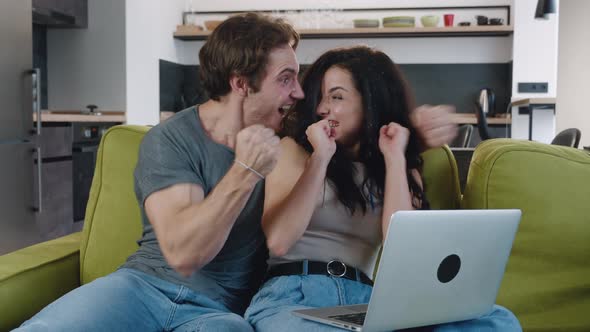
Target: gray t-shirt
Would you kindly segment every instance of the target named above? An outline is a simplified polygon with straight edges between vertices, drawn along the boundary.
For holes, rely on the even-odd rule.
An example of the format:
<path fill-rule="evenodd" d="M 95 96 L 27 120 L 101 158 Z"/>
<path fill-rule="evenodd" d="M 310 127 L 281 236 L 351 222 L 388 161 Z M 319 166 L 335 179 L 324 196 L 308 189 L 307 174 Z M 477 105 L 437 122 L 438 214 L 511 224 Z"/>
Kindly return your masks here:
<path fill-rule="evenodd" d="M 257 184 L 246 205 L 236 221 L 222 249 L 212 261 L 188 278 L 183 277 L 170 267 L 164 258 L 152 227 L 146 216 L 144 206 L 145 199 L 152 193 L 175 184 L 192 183 L 201 186 L 206 196 L 210 193 L 230 168 L 235 158 L 234 151 L 225 146 L 212 141 L 205 133 L 198 115 L 198 108 L 192 107 L 180 112 L 160 125 L 156 126 L 148 132 L 141 143 L 138 162 L 135 171 L 135 190 L 141 211 L 143 226 L 143 237 L 138 241 L 139 249 L 129 257 L 123 267 L 136 269 L 174 283 L 184 285 L 218 302 L 234 312 L 242 314 L 260 285 L 265 271 L 268 254 L 261 226 L 264 195 L 264 185 L 262 180 Z"/>

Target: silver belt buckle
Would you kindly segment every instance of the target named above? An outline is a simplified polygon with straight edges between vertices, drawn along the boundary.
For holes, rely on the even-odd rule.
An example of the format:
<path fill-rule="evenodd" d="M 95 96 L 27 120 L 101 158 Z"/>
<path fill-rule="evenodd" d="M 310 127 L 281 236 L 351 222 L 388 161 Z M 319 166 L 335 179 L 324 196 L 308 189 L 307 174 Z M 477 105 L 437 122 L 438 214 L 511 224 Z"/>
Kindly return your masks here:
<path fill-rule="evenodd" d="M 346 265 L 342 262 L 334 260 L 332 260 L 326 265 L 328 274 L 335 277 L 342 277 L 346 274 L 347 270 L 347 269 Z"/>

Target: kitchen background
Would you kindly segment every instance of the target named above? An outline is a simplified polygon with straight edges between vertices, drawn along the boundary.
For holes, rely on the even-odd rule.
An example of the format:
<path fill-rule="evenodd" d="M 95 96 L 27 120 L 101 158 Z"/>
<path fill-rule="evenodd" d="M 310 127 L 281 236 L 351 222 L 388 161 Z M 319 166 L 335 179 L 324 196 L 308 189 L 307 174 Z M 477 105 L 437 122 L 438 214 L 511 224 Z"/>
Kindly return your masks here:
<path fill-rule="evenodd" d="M 451 10 L 409 9 L 437 7 L 442 2 L 435 0 L 358 1 L 352 0 L 328 1 L 306 0 L 277 2 L 269 0 L 255 0 L 239 3 L 229 0 L 209 2 L 182 0 L 65 0 L 56 2 L 44 0 L 16 0 L 3 3 L 3 13 L 13 13 L 12 22 L 20 21 L 31 30 L 8 36 L 2 28 L 2 43 L 15 45 L 14 40 L 20 42 L 22 55 L 31 54 L 30 60 L 17 62 L 19 66 L 40 69 L 40 108 L 60 117 L 61 121 L 43 121 L 40 136 L 28 133 L 34 128 L 33 123 L 20 123 L 16 118 L 30 119 L 31 106 L 14 105 L 25 113 L 17 115 L 0 114 L 4 126 L 0 136 L 0 148 L 3 156 L 1 201 L 2 221 L 0 252 L 81 229 L 85 196 L 75 188 L 90 185 L 98 140 L 106 128 L 118 123 L 154 125 L 160 122 L 160 111 L 175 111 L 206 99 L 198 79 L 198 52 L 204 41 L 187 41 L 173 38 L 173 33 L 182 21 L 182 11 L 215 12 L 254 10 L 288 11 L 309 8 L 333 9 L 337 15 L 341 9 L 364 9 L 397 8 L 418 17 L 430 10 L 438 13 Z M 496 111 L 501 113 L 512 99 L 532 97 L 556 97 L 558 90 L 557 111 L 545 110 L 535 113 L 533 140 L 548 142 L 558 130 L 573 126 L 590 133 L 590 113 L 581 111 L 590 84 L 581 78 L 590 76 L 587 60 L 590 56 L 590 46 L 581 40 L 587 27 L 582 13 L 590 11 L 590 2 L 579 0 L 560 1 L 560 17 L 554 16 L 549 20 L 533 20 L 536 0 L 446 0 L 445 7 L 510 7 L 509 13 L 489 11 L 489 16 L 506 15 L 514 29 L 512 33 L 494 36 L 381 38 L 344 38 L 303 39 L 297 51 L 299 62 L 309 64 L 326 49 L 362 43 L 384 50 L 401 66 L 413 88 L 419 103 L 452 103 L 463 113 L 473 113 L 473 104 L 481 88 L 491 88 L 496 96 Z M 510 109 L 510 126 L 496 125 L 494 135 L 528 138 L 528 114 L 515 107 Z M 541 94 L 518 93 L 517 82 L 548 82 L 548 92 Z M 98 122 L 87 122 L 71 115 L 86 110 L 88 105 L 95 105 L 103 115 Z M 51 21 L 51 8 L 54 4 L 71 5 L 56 9 L 63 12 L 75 8 L 65 16 L 65 23 Z M 6 239 L 35 228 L 37 234 L 13 245 Z M 29 209 L 39 204 L 39 182 L 43 188 L 44 216 Z M 9 137 L 9 126 L 22 127 L 22 136 Z M 580 145 L 590 145 L 590 136 L 584 136 Z M 476 9 L 467 16 L 475 23 Z M 38 159 L 37 149 L 44 151 Z M 1 65 L 15 66 L 16 62 Z M 22 4 L 30 2 L 28 9 Z"/>
<path fill-rule="evenodd" d="M 48 94 L 50 108 L 57 109 L 82 108 L 91 100 L 104 110 L 125 110 L 128 124 L 155 124 L 159 122 L 161 76 L 171 76 L 161 72 L 160 60 L 184 66 L 198 65 L 198 53 L 203 41 L 183 41 L 170 37 L 181 20 L 180 12 L 190 10 L 190 0 L 148 1 L 88 0 L 90 28 L 83 30 L 51 30 L 47 32 L 49 85 L 53 87 Z M 515 32 L 505 36 L 389 38 L 304 39 L 296 52 L 302 64 L 310 63 L 321 53 L 330 48 L 362 43 L 382 49 L 401 65 L 469 65 L 462 70 L 468 71 L 481 65 L 473 74 L 474 81 L 470 91 L 456 91 L 444 99 L 453 101 L 456 93 L 465 97 L 459 106 L 468 104 L 477 97 L 478 90 L 501 80 L 505 83 L 494 89 L 498 97 L 498 108 L 504 108 L 508 101 L 507 97 L 525 98 L 531 95 L 519 93 L 516 86 L 517 82 L 548 82 L 548 92 L 540 96 L 555 97 L 557 65 L 557 18 L 545 21 L 532 19 L 537 0 L 521 0 L 514 2 L 510 0 L 447 0 L 444 6 L 510 6 L 510 20 Z M 438 7 L 441 2 L 430 0 L 404 1 L 296 1 L 277 2 L 266 0 L 254 0 L 238 4 L 233 1 L 221 0 L 213 3 L 193 2 L 194 11 L 286 10 L 321 7 L 342 9 Z M 555 133 L 555 118 L 551 110 L 535 113 L 535 140 L 549 141 Z M 512 123 L 508 136 L 519 138 L 528 138 L 528 116 L 515 108 L 512 112 Z M 425 84 L 425 88 L 415 87 L 417 96 L 432 96 L 432 91 L 427 91 L 428 82 L 440 82 L 440 77 L 411 77 L 412 73 L 408 70 L 409 81 Z M 506 79 L 503 68 L 496 78 L 485 77 L 487 65 L 502 65 L 512 72 Z M 51 76 L 52 68 L 72 68 L 65 75 Z M 472 107 L 460 107 L 459 112 L 472 112 Z M 543 36 L 543 43 L 535 42 L 539 36 Z M 471 15 L 473 25 L 477 11 Z M 445 72 L 445 66 L 436 71 Z M 501 91 L 508 86 L 510 91 Z"/>

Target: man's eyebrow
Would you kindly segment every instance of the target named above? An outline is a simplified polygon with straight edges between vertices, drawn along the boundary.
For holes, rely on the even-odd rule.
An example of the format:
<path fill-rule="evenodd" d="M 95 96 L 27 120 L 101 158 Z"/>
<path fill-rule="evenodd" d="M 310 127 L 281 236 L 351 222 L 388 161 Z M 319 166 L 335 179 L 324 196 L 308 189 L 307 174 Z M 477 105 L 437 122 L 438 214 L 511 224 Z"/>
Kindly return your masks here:
<path fill-rule="evenodd" d="M 288 72 L 292 74 L 296 74 L 297 73 L 295 69 L 291 68 L 286 68 L 284 69 L 280 72 L 279 73 L 277 76 L 279 76 L 286 72 Z"/>

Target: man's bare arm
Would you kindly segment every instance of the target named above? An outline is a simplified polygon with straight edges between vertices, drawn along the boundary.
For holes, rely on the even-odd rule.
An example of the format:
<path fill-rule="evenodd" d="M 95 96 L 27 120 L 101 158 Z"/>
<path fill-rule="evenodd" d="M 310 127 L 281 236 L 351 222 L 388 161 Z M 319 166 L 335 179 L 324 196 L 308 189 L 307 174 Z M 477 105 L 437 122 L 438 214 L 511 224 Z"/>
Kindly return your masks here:
<path fill-rule="evenodd" d="M 145 201 L 145 210 L 148 218 L 152 224 L 162 252 L 168 263 L 178 272 L 184 276 L 188 276 L 212 260 L 219 252 L 223 246 L 235 221 L 247 202 L 259 178 L 253 173 L 238 165 L 234 165 L 209 195 L 205 199 L 203 190 L 200 186 L 193 184 L 178 184 L 153 193 Z"/>

